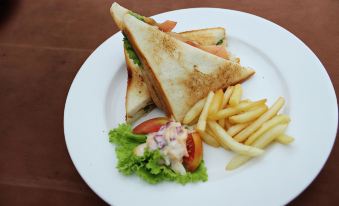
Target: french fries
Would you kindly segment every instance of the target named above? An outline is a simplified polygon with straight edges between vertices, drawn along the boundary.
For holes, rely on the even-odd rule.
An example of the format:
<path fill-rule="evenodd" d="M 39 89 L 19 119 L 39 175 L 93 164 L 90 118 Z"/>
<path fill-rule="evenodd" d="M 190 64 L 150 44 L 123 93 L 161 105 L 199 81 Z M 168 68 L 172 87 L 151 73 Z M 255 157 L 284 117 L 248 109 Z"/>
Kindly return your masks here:
<path fill-rule="evenodd" d="M 284 123 L 288 123 L 290 122 L 290 118 L 286 115 L 278 115 L 269 120 L 262 125 L 257 131 L 250 135 L 246 141 L 245 142 L 246 145 L 250 145 L 260 136 L 268 130 L 277 125 L 277 124 Z"/>
<path fill-rule="evenodd" d="M 214 114 L 211 114 L 208 118 L 211 120 L 217 120 L 227 118 L 234 115 L 241 113 L 239 112 L 244 112 L 249 110 L 251 108 L 258 105 L 264 105 L 266 101 L 266 99 L 264 99 L 254 102 L 245 102 L 241 103 L 234 107 L 229 107 L 225 109 L 219 111 Z"/>
<path fill-rule="evenodd" d="M 228 118 L 225 118 L 225 129 L 230 129 L 228 128 L 232 127 L 232 125 L 228 120 Z"/>
<path fill-rule="evenodd" d="M 230 122 L 234 124 L 240 123 L 244 123 L 252 121 L 256 119 L 269 109 L 266 107 L 268 106 L 264 105 L 257 108 L 258 109 L 252 110 L 247 112 L 232 116 L 229 119 Z"/>
<path fill-rule="evenodd" d="M 217 90 L 214 96 L 209 109 L 209 114 L 213 114 L 219 110 L 222 105 L 223 97 L 223 93 L 222 89 L 218 89 L 220 90 Z"/>
<path fill-rule="evenodd" d="M 199 131 L 199 133 L 204 142 L 209 145 L 213 147 L 220 147 L 219 141 L 218 143 L 215 139 L 215 138 L 210 135 L 206 132 L 202 131 Z"/>
<path fill-rule="evenodd" d="M 213 132 L 207 124 L 206 131 L 207 135 L 208 134 L 216 140 L 220 145 L 222 147 L 226 150 L 230 150 L 230 148 L 225 144 L 221 144 L 221 143 L 217 137 L 217 136 L 214 131 Z"/>
<path fill-rule="evenodd" d="M 222 127 L 214 121 L 208 121 L 207 124 L 216 135 L 216 139 L 217 138 L 219 143 L 224 147 L 224 145 L 239 154 L 241 154 L 249 156 L 256 156 L 261 155 L 264 151 L 260 149 L 242 144 L 237 142 L 230 136 L 227 133 Z"/>
<path fill-rule="evenodd" d="M 184 118 L 183 123 L 192 125 L 196 123 L 195 128 L 199 133 L 203 141 L 207 144 L 213 147 L 218 147 L 235 152 L 236 154 L 226 166 L 226 170 L 234 170 L 254 157 L 260 155 L 264 152 L 264 148 L 274 141 L 287 145 L 294 141 L 293 137 L 289 136 L 284 133 L 290 121 L 289 115 L 278 114 L 285 102 L 284 97 L 279 97 L 271 107 L 266 106 L 266 99 L 254 101 L 247 99 L 241 99 L 243 91 L 241 85 L 237 85 L 228 87 L 224 93 L 221 89 L 214 92 L 211 90 L 207 96 L 196 103 L 187 113 Z"/>
<path fill-rule="evenodd" d="M 238 84 L 234 86 L 233 92 L 230 98 L 229 103 L 231 106 L 235 106 L 238 105 L 241 99 L 242 93 L 243 93 L 242 88 L 240 84 Z"/>
<path fill-rule="evenodd" d="M 287 145 L 288 144 L 289 144 L 294 141 L 294 138 L 285 134 L 281 134 L 283 135 L 278 136 L 276 140 L 280 143 L 283 144 Z"/>
<path fill-rule="evenodd" d="M 231 136 L 232 136 L 232 137 L 238 133 L 250 124 L 248 123 L 240 123 L 242 124 L 237 124 L 232 126 L 227 129 L 227 133 Z"/>
<path fill-rule="evenodd" d="M 283 97 L 279 97 L 277 101 L 272 105 L 272 107 L 256 120 L 246 128 L 235 136 L 234 139 L 239 142 L 241 142 L 247 139 L 247 137 L 251 135 L 254 132 L 264 123 L 268 120 L 275 116 L 282 107 L 284 105 L 285 101 Z"/>
<path fill-rule="evenodd" d="M 224 94 L 223 99 L 222 105 L 221 109 L 225 108 L 225 107 L 228 103 L 233 91 L 234 87 L 232 86 L 231 86 L 227 88 Z"/>
<path fill-rule="evenodd" d="M 218 119 L 218 123 L 221 127 L 225 128 L 225 119 L 220 119 L 219 121 Z"/>
<path fill-rule="evenodd" d="M 286 129 L 288 125 L 289 124 L 280 124 L 276 126 L 269 130 L 254 142 L 251 146 L 263 149 L 268 145 L 276 138 L 282 134 L 283 134 Z M 242 154 L 234 156 L 231 161 L 227 164 L 226 169 L 228 170 L 232 170 L 237 168 L 251 159 L 251 157 L 247 155 L 240 155 Z"/>
<path fill-rule="evenodd" d="M 196 103 L 195 104 L 187 113 L 184 118 L 183 123 L 184 124 L 189 124 L 197 117 L 198 117 L 201 112 L 202 111 L 206 101 L 206 98 L 204 98 L 200 100 Z"/>
<path fill-rule="evenodd" d="M 209 108 L 213 99 L 214 93 L 214 92 L 210 91 L 212 92 L 209 92 L 208 96 L 207 96 L 205 104 L 199 118 L 197 125 L 197 130 L 200 131 L 204 131 L 206 127 L 206 121 L 208 114 Z"/>

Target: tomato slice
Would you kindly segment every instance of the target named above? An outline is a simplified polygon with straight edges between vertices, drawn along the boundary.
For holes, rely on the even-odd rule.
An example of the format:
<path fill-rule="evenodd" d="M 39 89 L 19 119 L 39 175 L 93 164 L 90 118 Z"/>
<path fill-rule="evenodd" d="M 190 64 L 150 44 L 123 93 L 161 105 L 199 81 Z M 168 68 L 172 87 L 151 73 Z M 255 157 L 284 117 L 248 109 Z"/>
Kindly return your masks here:
<path fill-rule="evenodd" d="M 165 32 L 169 32 L 173 30 L 177 23 L 177 22 L 172 21 L 168 20 L 166 20 L 166 21 L 158 25 L 158 27 L 161 31 Z"/>
<path fill-rule="evenodd" d="M 156 118 L 150 119 L 138 125 L 133 129 L 133 133 L 136 134 L 148 134 L 150 133 L 159 131 L 160 127 L 166 124 L 170 120 L 166 117 L 158 117 Z"/>
<path fill-rule="evenodd" d="M 186 146 L 188 153 L 189 156 L 183 158 L 183 163 L 187 171 L 188 170 L 190 172 L 194 172 L 199 166 L 202 160 L 203 152 L 203 145 L 199 133 L 195 132 L 188 134 L 188 136 L 186 142 Z"/>

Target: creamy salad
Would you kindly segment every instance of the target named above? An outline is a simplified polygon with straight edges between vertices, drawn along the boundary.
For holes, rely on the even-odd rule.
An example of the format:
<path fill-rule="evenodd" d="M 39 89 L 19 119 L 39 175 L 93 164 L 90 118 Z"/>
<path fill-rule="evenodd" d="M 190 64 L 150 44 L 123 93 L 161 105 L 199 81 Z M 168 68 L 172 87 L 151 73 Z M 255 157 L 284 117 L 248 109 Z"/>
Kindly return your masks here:
<path fill-rule="evenodd" d="M 147 137 L 146 143 L 141 144 L 135 148 L 134 153 L 138 156 L 143 156 L 145 149 L 152 151 L 158 149 L 163 157 L 164 161 L 159 164 L 164 164 L 171 167 L 172 170 L 182 175 L 186 174 L 186 171 L 182 163 L 184 156 L 188 157 L 188 153 L 186 147 L 186 143 L 187 137 L 190 131 L 183 126 L 178 122 L 171 121 L 159 128 L 159 131 L 148 134 Z"/>

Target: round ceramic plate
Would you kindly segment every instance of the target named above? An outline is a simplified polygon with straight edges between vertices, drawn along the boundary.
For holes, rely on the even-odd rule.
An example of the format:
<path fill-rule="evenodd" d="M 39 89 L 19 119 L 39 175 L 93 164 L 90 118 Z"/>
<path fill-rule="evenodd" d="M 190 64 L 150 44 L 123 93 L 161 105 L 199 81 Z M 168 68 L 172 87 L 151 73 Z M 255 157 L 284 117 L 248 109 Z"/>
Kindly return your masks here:
<path fill-rule="evenodd" d="M 245 98 L 256 99 L 267 98 L 270 106 L 280 95 L 286 98 L 286 104 L 282 112 L 290 115 L 292 120 L 286 133 L 296 138 L 289 146 L 277 144 L 271 145 L 263 156 L 256 158 L 234 171 L 226 171 L 225 166 L 232 156 L 231 152 L 204 146 L 204 158 L 208 169 L 209 181 L 200 183 L 183 185 L 166 182 L 151 186 L 135 176 L 124 177 L 116 169 L 116 158 L 114 148 L 108 141 L 108 131 L 124 121 L 125 110 L 124 103 L 127 75 L 123 51 L 122 36 L 120 32 L 112 36 L 94 51 L 81 68 L 73 82 L 67 98 L 64 115 L 64 130 L 68 150 L 75 166 L 86 183 L 107 203 L 115 205 L 190 205 L 265 205 L 280 205 L 288 203 L 305 189 L 317 175 L 328 158 L 336 136 L 338 117 L 337 103 L 335 93 L 329 77 L 320 61 L 304 43 L 288 31 L 273 23 L 257 16 L 237 11 L 207 8 L 198 8 L 173 11 L 157 15 L 153 18 L 160 22 L 169 19 L 179 22 L 174 31 L 181 31 L 220 26 L 225 28 L 228 36 L 228 48 L 235 55 L 241 58 L 241 64 L 256 69 L 256 74 L 243 84 Z M 163 115 L 158 109 L 142 119 Z"/>

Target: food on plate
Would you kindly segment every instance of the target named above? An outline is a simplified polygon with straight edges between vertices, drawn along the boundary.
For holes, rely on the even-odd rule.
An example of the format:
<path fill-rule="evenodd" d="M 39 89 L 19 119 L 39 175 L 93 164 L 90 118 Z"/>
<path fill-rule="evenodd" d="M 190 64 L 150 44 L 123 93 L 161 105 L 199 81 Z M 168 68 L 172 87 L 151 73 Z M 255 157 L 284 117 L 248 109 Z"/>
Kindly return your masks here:
<path fill-rule="evenodd" d="M 266 99 L 262 99 L 254 102 L 244 102 L 240 103 L 237 105 L 232 107 L 228 107 L 219 111 L 215 113 L 210 115 L 208 118 L 212 120 L 218 120 L 230 117 L 231 116 L 238 114 L 241 112 L 245 112 L 250 110 L 250 109 L 259 105 L 264 105 L 266 101 Z"/>
<path fill-rule="evenodd" d="M 216 135 L 216 137 L 222 146 L 224 147 L 224 146 L 239 154 L 243 154 L 249 156 L 257 156 L 262 154 L 263 152 L 263 150 L 253 147 L 248 146 L 240 143 L 236 141 L 219 125 L 214 121 L 208 121 L 208 124 L 209 126 Z"/>
<path fill-rule="evenodd" d="M 199 107 L 199 110 L 195 109 L 194 113 L 194 117 L 199 116 L 198 124 L 195 126 L 201 137 L 204 142 L 209 145 L 216 148 L 220 146 L 226 150 L 230 150 L 236 153 L 235 157 L 227 164 L 226 169 L 231 170 L 237 168 L 252 158 L 261 155 L 264 151 L 263 149 L 275 140 L 286 145 L 292 143 L 294 138 L 284 133 L 290 121 L 289 115 L 277 114 L 284 104 L 285 100 L 281 97 L 268 109 L 266 103 L 266 99 L 256 101 L 252 101 L 248 99 L 241 100 L 242 86 L 239 84 L 228 87 L 223 94 L 216 95 L 219 91 L 214 92 L 210 91 L 207 97 L 197 103 L 193 107 Z M 239 134 L 241 134 L 241 141 L 238 140 Z M 232 95 L 234 103 L 231 106 Z M 193 113 L 191 108 L 188 113 Z M 222 101 L 220 100 L 221 95 Z"/>
<path fill-rule="evenodd" d="M 234 86 L 229 86 L 224 93 L 222 105 L 221 109 L 224 109 L 227 104 L 228 103 L 231 96 L 233 92 L 234 88 Z"/>
<path fill-rule="evenodd" d="M 124 32 L 141 58 L 143 63 L 143 76 L 147 79 L 146 83 L 154 103 L 168 115 L 173 117 L 178 121 L 182 121 L 187 111 L 199 100 L 206 96 L 210 90 L 215 90 L 229 86 L 246 79 L 255 73 L 253 70 L 203 51 L 176 39 L 154 27 L 144 23 L 130 15 L 125 15 L 124 22 Z"/>
<path fill-rule="evenodd" d="M 229 101 L 229 105 L 234 106 L 238 105 L 242 96 L 243 91 L 242 90 L 242 86 L 241 88 L 240 84 L 236 84 L 238 85 L 235 85 L 231 96 L 230 97 Z"/>
<path fill-rule="evenodd" d="M 230 136 L 234 136 L 235 135 L 245 128 L 249 125 L 249 122 L 245 123 L 242 123 L 233 125 L 228 128 L 227 127 L 227 132 Z"/>
<path fill-rule="evenodd" d="M 223 94 L 224 94 L 222 89 L 220 89 L 216 91 L 210 106 L 208 113 L 211 114 L 212 114 L 219 110 L 222 105 L 223 99 Z"/>
<path fill-rule="evenodd" d="M 263 149 L 272 142 L 276 138 L 284 133 L 288 125 L 289 124 L 280 124 L 276 126 L 269 130 L 265 133 L 251 145 L 254 147 Z M 249 156 L 239 154 L 234 157 L 231 160 L 226 167 L 227 170 L 232 170 L 237 168 L 252 158 Z"/>
<path fill-rule="evenodd" d="M 180 33 L 172 32 L 177 23 L 170 20 L 160 23 L 151 18 L 140 15 L 125 8 L 114 2 L 110 10 L 115 22 L 124 35 L 124 51 L 128 74 L 128 81 L 126 95 L 126 123 L 121 125 L 109 132 L 110 142 L 115 144 L 118 162 L 117 167 L 122 174 L 128 175 L 135 174 L 148 182 L 154 184 L 163 181 L 174 181 L 184 184 L 190 182 L 207 181 L 207 171 L 203 159 L 203 142 L 215 148 L 221 148 L 235 153 L 234 158 L 227 164 L 226 169 L 231 170 L 237 168 L 252 158 L 262 155 L 266 147 L 274 141 L 287 145 L 293 142 L 294 138 L 285 134 L 290 118 L 283 114 L 278 114 L 285 102 L 284 97 L 279 97 L 271 107 L 266 106 L 267 99 L 256 100 L 242 99 L 243 89 L 240 83 L 251 77 L 255 73 L 253 69 L 239 65 L 240 59 L 234 57 L 226 50 L 227 42 L 225 30 L 219 27 L 188 31 Z M 147 120 L 133 128 L 130 124 L 156 107 L 164 111 L 168 117 L 159 117 Z"/>
<path fill-rule="evenodd" d="M 115 144 L 118 162 L 117 167 L 120 172 L 125 175 L 130 175 L 135 174 L 146 181 L 153 184 L 163 181 L 175 181 L 184 184 L 191 182 L 203 181 L 207 181 L 207 173 L 206 168 L 202 159 L 203 153 L 203 148 L 199 133 L 191 129 L 181 125 L 181 123 L 169 120 L 159 128 L 158 131 L 150 130 L 149 134 L 135 134 L 132 129 L 131 125 L 127 124 L 121 124 L 116 128 L 110 131 L 109 136 L 110 142 Z M 158 125 L 160 120 L 151 120 L 141 124 L 143 126 L 153 124 Z M 147 126 L 147 128 L 156 128 L 152 127 Z"/>
<path fill-rule="evenodd" d="M 220 145 L 218 141 L 212 136 L 206 132 L 203 131 L 199 131 L 199 133 L 203 141 L 209 145 L 215 147 L 220 147 Z"/>
<path fill-rule="evenodd" d="M 183 120 L 184 125 L 185 124 L 189 124 L 197 117 L 198 117 L 202 110 L 205 104 L 206 100 L 206 98 L 204 98 L 200 100 L 193 106 L 192 107 L 186 114 Z"/>
<path fill-rule="evenodd" d="M 278 136 L 276 140 L 280 143 L 283 144 L 287 145 L 288 144 L 289 144 L 294 141 L 294 138 L 285 134 L 281 134 L 283 135 Z"/>
<path fill-rule="evenodd" d="M 249 122 L 256 119 L 269 109 L 267 107 L 266 105 L 263 105 L 259 107 L 249 111 L 245 112 L 241 114 L 234 115 L 230 117 L 229 118 L 230 123 L 235 124 L 244 123 Z"/>
<path fill-rule="evenodd" d="M 141 62 L 127 38 L 124 36 L 124 50 L 125 58 L 128 74 L 128 79 L 127 83 L 125 107 L 126 107 L 126 120 L 128 123 L 132 123 L 149 112 L 152 111 L 155 106 L 150 95 L 141 70 Z M 203 47 L 212 46 L 216 46 L 226 48 L 227 38 L 226 39 L 225 29 L 220 27 L 216 27 L 214 28 L 210 28 L 188 31 L 175 34 L 185 40 Z M 125 14 L 130 13 L 139 19 L 152 24 L 157 24 L 160 30 L 170 33 L 177 23 L 169 20 L 168 20 L 160 24 L 156 23 L 155 20 L 151 20 L 151 18 L 145 17 L 128 10 L 116 3 L 113 3 L 110 11 L 114 21 L 121 30 L 123 29 L 123 18 Z"/>
<path fill-rule="evenodd" d="M 283 97 L 279 97 L 277 101 L 272 105 L 272 107 L 255 121 L 242 131 L 233 138 L 239 142 L 240 142 L 244 141 L 246 138 L 254 132 L 263 124 L 268 120 L 275 116 L 279 111 L 282 107 L 284 105 L 285 101 Z"/>
<path fill-rule="evenodd" d="M 212 102 L 214 96 L 214 92 L 212 91 L 210 92 L 209 92 L 207 97 L 206 100 L 205 104 L 199 117 L 199 119 L 197 125 L 197 130 L 200 131 L 204 131 L 206 127 L 206 121 L 210 108 L 210 106 Z"/>
<path fill-rule="evenodd" d="M 251 134 L 245 142 L 246 145 L 250 145 L 260 136 L 265 132 L 275 126 L 281 123 L 289 123 L 290 121 L 290 120 L 289 116 L 285 115 L 278 115 L 276 116 L 262 124 L 262 126 L 255 132 Z"/>
<path fill-rule="evenodd" d="M 163 125 L 170 121 L 167 117 L 159 117 L 151 119 L 150 119 L 140 124 L 133 129 L 133 133 L 136 134 L 148 134 L 153 132 L 157 132 Z"/>
<path fill-rule="evenodd" d="M 203 148 L 202 141 L 200 135 L 196 132 L 192 132 L 188 134 L 186 142 L 187 146 L 187 152 L 188 156 L 184 156 L 183 161 L 183 163 L 185 167 L 188 171 L 193 172 L 198 168 L 202 160 L 203 154 Z"/>
<path fill-rule="evenodd" d="M 139 58 L 142 66 L 142 75 L 152 98 L 157 107 L 165 111 L 168 116 L 172 116 L 178 121 L 182 121 L 188 109 L 204 96 L 211 90 L 215 90 L 229 86 L 245 80 L 254 74 L 254 70 L 242 66 L 227 59 L 221 58 L 215 54 L 208 53 L 200 46 L 185 40 L 177 34 L 173 33 L 168 33 L 161 31 L 153 21 L 148 22 L 147 18 L 140 20 L 139 16 L 136 17 L 129 12 L 127 12 L 120 21 L 122 30 L 128 40 Z"/>

